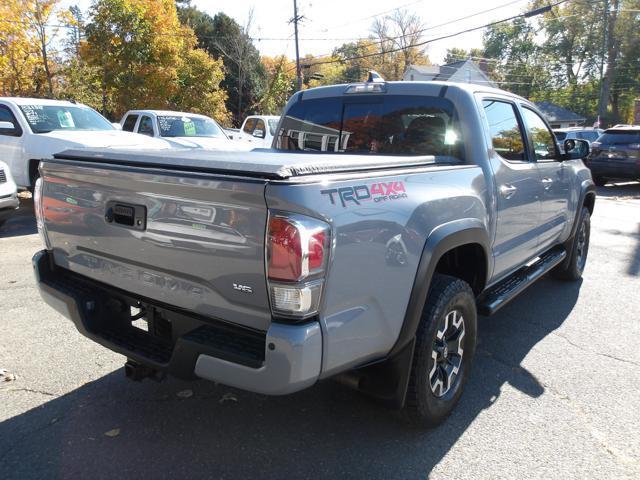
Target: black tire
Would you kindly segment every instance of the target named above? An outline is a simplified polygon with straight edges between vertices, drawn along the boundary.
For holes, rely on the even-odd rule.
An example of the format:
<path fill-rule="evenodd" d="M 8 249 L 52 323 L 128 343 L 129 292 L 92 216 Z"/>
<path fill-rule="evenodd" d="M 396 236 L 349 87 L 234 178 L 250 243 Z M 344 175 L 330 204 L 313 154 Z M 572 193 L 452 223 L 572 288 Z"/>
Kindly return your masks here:
<path fill-rule="evenodd" d="M 605 178 L 601 177 L 595 177 L 593 180 L 596 185 L 601 187 L 605 185 L 609 181 Z"/>
<path fill-rule="evenodd" d="M 570 248 L 567 259 L 551 271 L 551 275 L 555 278 L 563 280 L 574 281 L 581 278 L 585 267 L 589 248 L 590 228 L 590 212 L 586 207 L 582 207 L 579 219 L 579 223 Z"/>
<path fill-rule="evenodd" d="M 412 424 L 427 427 L 434 427 L 446 419 L 452 412 L 460 397 L 469 374 L 475 353 L 477 332 L 477 316 L 474 293 L 466 282 L 451 276 L 436 274 L 432 281 L 428 297 L 417 333 L 411 374 L 405 404 L 405 417 Z M 452 318 L 462 326 L 462 336 L 452 337 L 453 346 L 459 349 L 452 354 L 443 346 L 450 343 L 439 341 L 441 331 L 446 341 L 447 324 Z M 445 392 L 441 373 L 446 373 L 446 365 L 458 363 L 459 359 L 458 374 L 449 376 L 450 384 Z M 452 316 L 455 311 L 463 318 Z M 439 349 L 439 345 L 444 349 L 444 353 Z M 461 346 L 463 354 L 459 354 Z"/>

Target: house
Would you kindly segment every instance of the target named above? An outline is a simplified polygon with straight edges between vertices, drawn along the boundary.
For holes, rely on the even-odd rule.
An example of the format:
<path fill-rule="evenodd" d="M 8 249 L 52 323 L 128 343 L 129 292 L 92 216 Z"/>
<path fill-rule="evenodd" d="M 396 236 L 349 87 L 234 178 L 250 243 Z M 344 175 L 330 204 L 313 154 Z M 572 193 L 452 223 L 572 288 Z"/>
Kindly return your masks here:
<path fill-rule="evenodd" d="M 499 88 L 497 84 L 489 79 L 481 64 L 479 65 L 469 59 L 439 66 L 409 65 L 403 76 L 403 80 L 408 81 L 447 81 L 463 83 L 472 83 L 495 88 Z"/>
<path fill-rule="evenodd" d="M 550 102 L 536 102 L 536 105 L 546 118 L 552 129 L 574 127 L 582 125 L 587 119 L 571 111 Z"/>

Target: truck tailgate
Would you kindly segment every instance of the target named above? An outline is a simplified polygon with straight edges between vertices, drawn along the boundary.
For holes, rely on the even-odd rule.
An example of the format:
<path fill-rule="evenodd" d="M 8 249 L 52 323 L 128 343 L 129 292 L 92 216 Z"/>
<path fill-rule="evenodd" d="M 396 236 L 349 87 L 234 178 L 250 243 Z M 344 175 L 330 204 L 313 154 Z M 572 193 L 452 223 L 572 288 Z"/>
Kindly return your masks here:
<path fill-rule="evenodd" d="M 119 166 L 63 160 L 52 160 L 41 163 L 43 219 L 48 240 L 56 265 L 145 298 L 217 319 L 264 331 L 270 326 L 270 314 L 265 277 L 264 242 L 267 211 L 264 195 L 265 180 L 197 173 L 176 172 L 154 168 Z"/>

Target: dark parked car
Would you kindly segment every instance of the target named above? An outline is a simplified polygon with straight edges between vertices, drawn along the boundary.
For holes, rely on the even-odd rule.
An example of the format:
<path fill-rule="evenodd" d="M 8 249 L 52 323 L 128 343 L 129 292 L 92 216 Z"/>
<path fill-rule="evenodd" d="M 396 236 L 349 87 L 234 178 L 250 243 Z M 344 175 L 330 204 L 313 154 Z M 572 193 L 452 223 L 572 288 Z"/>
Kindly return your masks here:
<path fill-rule="evenodd" d="M 595 183 L 600 186 L 604 185 L 610 179 L 640 180 L 640 126 L 618 125 L 606 130 L 597 140 L 591 144 L 592 150 L 585 162 L 591 170 Z"/>

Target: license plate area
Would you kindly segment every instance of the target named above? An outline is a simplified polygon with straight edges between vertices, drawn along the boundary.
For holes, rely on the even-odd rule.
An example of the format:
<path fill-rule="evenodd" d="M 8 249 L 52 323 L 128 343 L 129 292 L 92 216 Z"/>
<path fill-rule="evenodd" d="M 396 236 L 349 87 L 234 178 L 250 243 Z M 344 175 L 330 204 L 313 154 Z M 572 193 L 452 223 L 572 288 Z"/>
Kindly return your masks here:
<path fill-rule="evenodd" d="M 106 222 L 127 228 L 138 230 L 145 230 L 146 226 L 146 206 L 129 204 L 116 201 L 110 201 L 107 203 L 105 217 Z"/>

